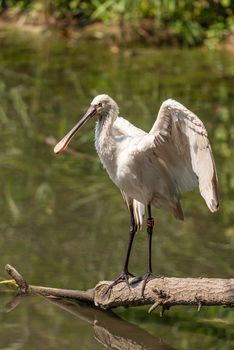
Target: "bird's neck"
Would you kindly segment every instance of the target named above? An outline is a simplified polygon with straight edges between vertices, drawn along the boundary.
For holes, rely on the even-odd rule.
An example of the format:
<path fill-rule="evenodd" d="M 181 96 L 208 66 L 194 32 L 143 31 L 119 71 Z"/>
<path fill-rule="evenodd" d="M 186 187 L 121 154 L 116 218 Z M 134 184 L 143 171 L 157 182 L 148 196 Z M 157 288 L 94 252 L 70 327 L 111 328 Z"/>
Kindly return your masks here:
<path fill-rule="evenodd" d="M 95 143 L 96 149 L 102 161 L 108 158 L 112 160 L 114 156 L 115 146 L 113 135 L 113 125 L 118 115 L 118 110 L 116 109 L 109 111 L 106 115 L 102 116 L 100 116 L 97 122 L 95 132 Z"/>

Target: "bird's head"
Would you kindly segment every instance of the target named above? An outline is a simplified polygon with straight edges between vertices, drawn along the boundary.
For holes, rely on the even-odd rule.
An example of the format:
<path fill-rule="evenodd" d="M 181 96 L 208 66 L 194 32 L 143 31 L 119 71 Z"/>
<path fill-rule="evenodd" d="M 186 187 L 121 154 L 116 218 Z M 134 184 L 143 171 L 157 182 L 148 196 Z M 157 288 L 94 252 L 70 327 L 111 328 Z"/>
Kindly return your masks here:
<path fill-rule="evenodd" d="M 109 96 L 105 94 L 101 94 L 101 95 L 96 96 L 91 103 L 91 107 L 92 107 L 96 110 L 96 114 L 100 119 L 100 117 L 104 117 L 109 114 L 110 111 L 114 111 L 112 112 L 118 111 L 118 107 L 115 101 Z"/>
<path fill-rule="evenodd" d="M 98 120 L 106 117 L 111 114 L 116 117 L 118 113 L 118 106 L 114 100 L 109 96 L 105 94 L 101 94 L 101 95 L 96 96 L 91 103 L 90 106 L 87 111 L 77 124 L 74 126 L 54 148 L 54 152 L 56 153 L 60 153 L 64 151 L 73 137 L 84 124 L 93 117 L 97 116 Z"/>

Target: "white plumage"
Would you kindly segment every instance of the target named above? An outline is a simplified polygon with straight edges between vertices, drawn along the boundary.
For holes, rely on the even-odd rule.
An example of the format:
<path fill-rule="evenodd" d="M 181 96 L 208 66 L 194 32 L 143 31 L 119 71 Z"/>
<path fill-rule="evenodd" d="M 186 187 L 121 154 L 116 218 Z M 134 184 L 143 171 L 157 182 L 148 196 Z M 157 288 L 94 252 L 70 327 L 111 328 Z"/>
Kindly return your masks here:
<path fill-rule="evenodd" d="M 206 130 L 200 119 L 181 104 L 173 100 L 169 99 L 162 104 L 157 118 L 151 130 L 147 133 L 136 127 L 124 119 L 118 116 L 118 108 L 113 100 L 111 113 L 98 119 L 95 134 L 95 145 L 101 161 L 113 182 L 120 188 L 126 202 L 130 199 L 134 199 L 134 210 L 136 223 L 141 227 L 144 210 L 142 205 L 152 204 L 156 207 L 166 207 L 172 210 L 175 216 L 182 219 L 182 213 L 179 201 L 179 188 L 189 192 L 199 184 L 200 191 L 212 213 L 218 209 L 217 178 L 213 157 Z M 97 104 L 101 100 L 109 97 L 101 95 L 94 98 L 93 105 Z"/>
<path fill-rule="evenodd" d="M 219 206 L 217 175 L 213 156 L 206 129 L 201 120 L 193 113 L 177 101 L 169 99 L 162 104 L 155 122 L 149 133 L 138 128 L 119 116 L 119 108 L 115 101 L 107 95 L 98 95 L 92 102 L 88 111 L 80 121 L 56 146 L 54 152 L 58 153 L 64 150 L 74 135 L 90 118 L 95 116 L 97 120 L 95 132 L 95 147 L 102 163 L 112 180 L 120 189 L 130 214 L 131 223 L 130 232 L 133 238 L 135 233 L 142 225 L 145 208 L 148 207 L 149 220 L 152 220 L 150 205 L 159 208 L 166 208 L 172 211 L 176 218 L 183 220 L 184 216 L 180 203 L 180 189 L 190 191 L 199 185 L 200 192 L 211 212 L 217 211 Z M 123 272 L 117 281 L 126 279 L 129 254 L 129 249 Z M 149 271 L 151 275 L 151 262 L 150 261 Z M 153 222 L 149 221 L 149 228 Z M 129 244 L 131 249 L 132 239 Z M 149 229 L 151 243 L 151 234 Z"/>

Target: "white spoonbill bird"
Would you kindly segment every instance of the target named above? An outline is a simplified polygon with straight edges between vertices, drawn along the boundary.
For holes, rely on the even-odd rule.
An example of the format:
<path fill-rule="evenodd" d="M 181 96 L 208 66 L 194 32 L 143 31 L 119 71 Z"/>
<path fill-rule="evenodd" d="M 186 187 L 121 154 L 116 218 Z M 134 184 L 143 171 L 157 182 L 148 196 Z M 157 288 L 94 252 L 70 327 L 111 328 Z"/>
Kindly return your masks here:
<path fill-rule="evenodd" d="M 128 270 L 129 259 L 132 245 L 135 234 L 142 225 L 145 206 L 148 212 L 147 229 L 149 246 L 148 257 L 148 272 L 140 278 L 143 280 L 143 291 L 148 280 L 154 277 L 152 273 L 151 252 L 152 235 L 154 223 L 151 213 L 151 205 L 157 208 L 165 208 L 170 209 L 177 219 L 183 220 L 184 216 L 180 202 L 180 189 L 190 191 L 199 185 L 200 192 L 211 212 L 216 212 L 219 206 L 217 173 L 206 129 L 201 120 L 193 113 L 177 101 L 170 99 L 163 101 L 156 120 L 151 129 L 148 133 L 136 127 L 126 120 L 119 116 L 119 109 L 117 103 L 105 93 L 95 97 L 86 113 L 74 127 L 54 148 L 55 154 L 64 151 L 68 144 L 79 129 L 92 118 L 96 117 L 95 140 L 96 150 L 103 165 L 111 179 L 119 188 L 122 194 L 130 215 L 129 243 L 122 273 L 108 288 L 111 288 L 118 283 L 124 281 L 129 285 L 128 276 L 133 276 Z"/>

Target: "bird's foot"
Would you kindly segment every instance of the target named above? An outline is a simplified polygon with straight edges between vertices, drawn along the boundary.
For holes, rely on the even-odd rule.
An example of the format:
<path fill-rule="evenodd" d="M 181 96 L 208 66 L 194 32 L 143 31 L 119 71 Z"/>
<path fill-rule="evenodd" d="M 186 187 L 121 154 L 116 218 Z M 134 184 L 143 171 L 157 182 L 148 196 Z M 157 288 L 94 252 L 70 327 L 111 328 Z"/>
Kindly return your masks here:
<path fill-rule="evenodd" d="M 125 282 L 127 285 L 130 291 L 130 288 L 129 277 L 136 277 L 133 274 L 128 271 L 123 271 L 107 288 L 105 292 L 106 295 L 107 293 L 111 291 L 113 287 L 120 283 Z"/>
<path fill-rule="evenodd" d="M 144 293 L 146 286 L 147 282 L 158 277 L 160 277 L 155 275 L 151 272 L 146 273 L 145 275 L 141 276 L 141 281 L 143 281 L 141 293 L 143 298 L 144 295 Z"/>

